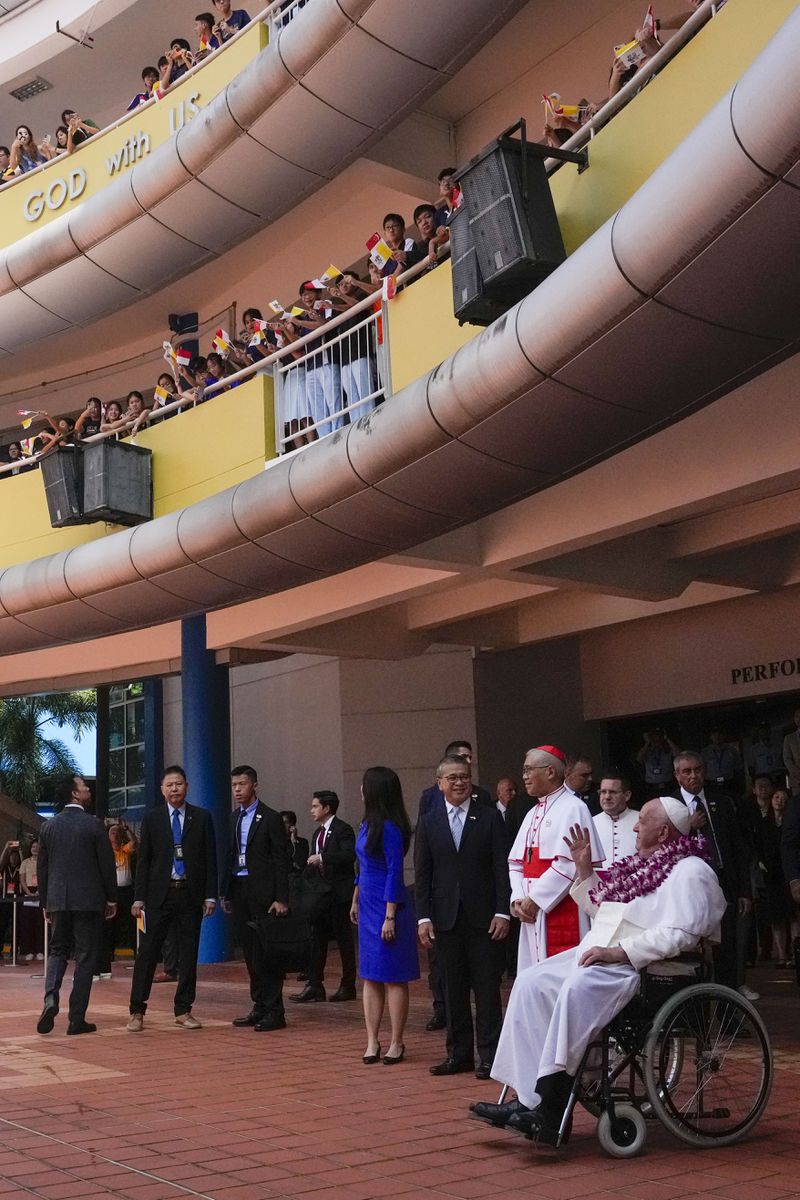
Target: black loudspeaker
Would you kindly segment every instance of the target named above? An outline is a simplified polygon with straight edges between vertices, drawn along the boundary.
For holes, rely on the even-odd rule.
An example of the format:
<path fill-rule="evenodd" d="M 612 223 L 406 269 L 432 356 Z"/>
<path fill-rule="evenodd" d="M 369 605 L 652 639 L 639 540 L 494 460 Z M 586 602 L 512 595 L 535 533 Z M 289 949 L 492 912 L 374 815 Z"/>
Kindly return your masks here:
<path fill-rule="evenodd" d="M 478 267 L 486 289 L 496 283 L 518 290 L 518 299 L 532 289 L 565 260 L 566 254 L 544 166 L 543 147 L 527 145 L 523 134 L 522 141 L 503 135 L 485 148 L 457 173 L 469 219 Z"/>
<path fill-rule="evenodd" d="M 83 481 L 83 512 L 85 522 L 100 521 L 124 525 L 136 525 L 153 517 L 152 478 L 152 453 L 149 449 L 133 445 L 128 442 L 108 440 L 86 444 L 83 448 L 84 458 Z"/>
<path fill-rule="evenodd" d="M 488 325 L 505 311 L 504 306 L 496 299 L 485 293 L 471 230 L 469 213 L 463 204 L 452 216 L 449 223 L 454 314 L 461 324 L 467 322 L 478 325 Z"/>
<path fill-rule="evenodd" d="M 489 288 L 485 287 L 478 263 L 467 206 L 463 205 L 453 214 L 449 222 L 454 314 L 460 324 L 468 323 L 485 327 L 505 313 L 525 292 L 516 285 L 496 284 Z"/>
<path fill-rule="evenodd" d="M 82 498 L 82 460 L 80 449 L 74 446 L 60 446 L 42 458 L 40 463 L 51 525 L 56 528 L 74 525 L 83 523 Z"/>

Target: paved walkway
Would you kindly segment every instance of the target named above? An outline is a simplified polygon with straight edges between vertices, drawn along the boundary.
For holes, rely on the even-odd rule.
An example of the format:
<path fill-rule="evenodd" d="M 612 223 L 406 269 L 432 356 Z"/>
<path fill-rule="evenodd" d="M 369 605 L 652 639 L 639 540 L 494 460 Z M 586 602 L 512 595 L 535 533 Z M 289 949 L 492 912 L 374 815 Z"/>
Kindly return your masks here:
<path fill-rule="evenodd" d="M 218 1200 L 368 1200 L 383 1197 L 454 1200 L 495 1196 L 513 1200 L 623 1197 L 627 1200 L 716 1197 L 722 1200 L 773 1200 L 800 1193 L 800 1021 L 800 994 L 790 972 L 752 971 L 750 982 L 764 993 L 760 1008 L 771 1030 L 777 1063 L 776 1085 L 768 1113 L 746 1143 L 725 1150 L 691 1151 L 653 1125 L 644 1155 L 624 1163 L 600 1152 L 590 1116 L 580 1114 L 567 1152 L 537 1152 L 528 1142 L 465 1119 L 469 1100 L 497 1097 L 497 1085 L 465 1076 L 434 1080 L 427 1068 L 443 1056 L 443 1035 L 423 1032 L 430 1008 L 423 983 L 414 987 L 406 1063 L 391 1069 L 360 1064 L 365 1044 L 359 1004 L 289 1006 L 289 1029 L 264 1035 L 232 1028 L 229 1020 L 249 1007 L 243 969 L 235 964 L 203 969 L 195 1012 L 205 1029 L 189 1033 L 171 1025 L 171 987 L 160 984 L 143 1035 L 125 1032 L 130 971 L 115 963 L 113 982 L 95 983 L 89 1016 L 99 1024 L 98 1034 L 67 1039 L 63 1016 L 49 1037 L 36 1036 L 35 1024 L 41 1005 L 41 980 L 30 978 L 34 964 L 0 970 L 0 1200 L 187 1200 L 193 1196 Z"/>

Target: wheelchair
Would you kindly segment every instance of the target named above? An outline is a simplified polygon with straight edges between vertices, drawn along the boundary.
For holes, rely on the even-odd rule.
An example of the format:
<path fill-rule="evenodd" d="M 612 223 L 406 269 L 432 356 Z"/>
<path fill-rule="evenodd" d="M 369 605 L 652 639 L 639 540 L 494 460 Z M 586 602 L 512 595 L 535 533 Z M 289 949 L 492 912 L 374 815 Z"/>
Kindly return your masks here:
<path fill-rule="evenodd" d="M 574 1108 L 579 1104 L 597 1118 L 597 1136 L 604 1151 L 617 1158 L 635 1157 L 645 1146 L 648 1122 L 657 1120 L 680 1141 L 697 1148 L 728 1146 L 743 1138 L 762 1116 L 770 1095 L 774 1066 L 767 1031 L 756 1009 L 735 990 L 703 980 L 703 963 L 677 964 L 677 969 L 691 972 L 682 975 L 641 972 L 640 992 L 586 1049 L 560 1128 L 558 1145 L 568 1141 Z M 676 964 L 658 964 L 658 970 L 676 968 Z"/>

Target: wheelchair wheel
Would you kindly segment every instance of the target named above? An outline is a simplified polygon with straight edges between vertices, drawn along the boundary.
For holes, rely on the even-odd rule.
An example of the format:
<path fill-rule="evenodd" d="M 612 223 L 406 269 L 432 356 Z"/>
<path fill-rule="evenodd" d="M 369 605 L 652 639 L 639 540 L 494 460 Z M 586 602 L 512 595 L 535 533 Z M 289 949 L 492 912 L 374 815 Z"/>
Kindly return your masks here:
<path fill-rule="evenodd" d="M 685 1143 L 700 1148 L 732 1144 L 744 1136 L 763 1114 L 772 1086 L 772 1058 L 767 1034 L 757 1010 L 737 992 L 717 985 L 699 984 L 683 990 L 665 1002 L 656 1015 L 646 1041 L 643 1059 L 644 1080 L 653 1110 L 668 1130 Z M 683 1049 L 679 1064 L 675 1058 L 675 1040 L 681 1040 Z"/>
<path fill-rule="evenodd" d="M 608 1110 L 602 1112 L 598 1121 L 597 1134 L 601 1146 L 606 1153 L 616 1158 L 628 1158 L 636 1156 L 642 1152 L 646 1139 L 646 1121 L 635 1105 L 625 1104 L 615 1104 L 614 1109 L 615 1115 L 613 1121 Z"/>

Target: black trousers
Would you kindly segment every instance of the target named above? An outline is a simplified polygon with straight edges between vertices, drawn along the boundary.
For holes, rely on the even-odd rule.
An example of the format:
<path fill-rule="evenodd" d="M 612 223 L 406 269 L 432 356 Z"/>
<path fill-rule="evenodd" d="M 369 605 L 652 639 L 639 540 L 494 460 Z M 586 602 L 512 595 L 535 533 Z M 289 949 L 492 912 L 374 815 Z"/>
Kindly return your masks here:
<path fill-rule="evenodd" d="M 145 1013 L 157 965 L 161 957 L 164 940 L 171 925 L 175 923 L 179 958 L 178 984 L 174 999 L 174 1012 L 176 1016 L 189 1012 L 195 1000 L 197 975 L 197 958 L 202 918 L 202 905 L 192 901 L 185 887 L 177 888 L 169 887 L 163 907 L 146 909 L 146 932 L 141 936 L 139 953 L 135 961 L 130 1000 L 130 1013 Z"/>
<path fill-rule="evenodd" d="M 179 959 L 177 929 L 174 923 L 168 928 L 163 944 L 161 957 L 164 972 L 171 975 L 178 975 L 179 969 Z"/>
<path fill-rule="evenodd" d="M 443 983 L 447 1024 L 447 1056 L 461 1063 L 474 1062 L 474 1045 L 481 1062 L 493 1062 L 502 1025 L 502 1008 L 500 983 L 505 961 L 505 943 L 491 940 L 487 929 L 479 929 L 469 923 L 460 907 L 455 925 L 448 931 L 436 929 L 435 936 Z M 473 1025 L 471 992 L 475 1001 L 475 1020 Z"/>
<path fill-rule="evenodd" d="M 98 912 L 55 911 L 51 914 L 52 922 L 45 985 L 45 1001 L 59 1005 L 59 995 L 68 960 L 74 949 L 74 963 L 73 982 L 69 1002 L 69 1023 L 83 1021 L 87 1009 L 102 935 L 103 914 Z"/>
<path fill-rule="evenodd" d="M 325 916 L 314 922 L 309 979 L 310 986 L 322 986 L 327 958 L 328 944 L 331 938 L 335 938 L 340 951 L 342 966 L 341 986 L 345 988 L 355 988 L 356 970 L 356 961 L 353 928 L 350 918 L 350 909 L 352 901 L 339 901 L 333 900 Z"/>
<path fill-rule="evenodd" d="M 444 1015 L 445 1005 L 440 966 L 435 945 L 427 951 L 428 972 L 427 980 L 433 1003 L 434 1013 Z"/>
<path fill-rule="evenodd" d="M 104 923 L 103 932 L 96 970 L 97 974 L 110 973 L 116 947 L 128 947 L 135 946 L 135 940 L 131 942 L 131 930 L 135 939 L 135 927 L 131 913 L 134 889 L 132 884 L 118 887 L 118 904 L 115 918 Z"/>
<path fill-rule="evenodd" d="M 736 990 L 744 981 L 744 964 L 740 964 L 737 949 L 737 901 L 729 901 L 722 919 L 720 929 L 720 944 L 713 949 L 715 982 Z"/>
<path fill-rule="evenodd" d="M 231 899 L 233 910 L 234 935 L 242 949 L 250 981 L 250 992 L 253 1010 L 261 1016 L 272 1015 L 284 1015 L 283 992 L 284 972 L 271 963 L 264 953 L 260 940 L 254 930 L 249 927 L 248 923 L 266 915 L 263 904 L 256 905 L 251 895 L 252 885 L 249 877 L 234 877 Z"/>

